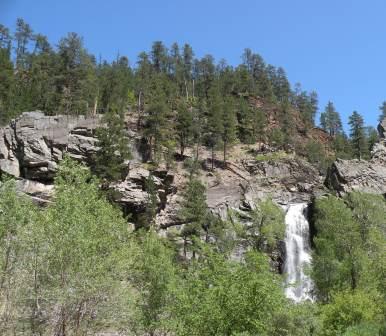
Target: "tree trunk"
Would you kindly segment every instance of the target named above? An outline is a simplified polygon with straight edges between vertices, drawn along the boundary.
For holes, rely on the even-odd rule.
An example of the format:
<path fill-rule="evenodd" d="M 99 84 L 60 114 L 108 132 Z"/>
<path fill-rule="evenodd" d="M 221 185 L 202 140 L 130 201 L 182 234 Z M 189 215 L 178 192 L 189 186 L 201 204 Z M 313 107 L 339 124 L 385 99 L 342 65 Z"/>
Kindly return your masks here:
<path fill-rule="evenodd" d="M 225 141 L 224 140 L 223 149 L 223 159 L 224 169 L 226 166 L 226 153 L 227 145 Z"/>
<path fill-rule="evenodd" d="M 95 117 L 97 113 L 98 98 L 96 95 L 94 102 L 93 115 Z"/>
<path fill-rule="evenodd" d="M 214 171 L 214 148 L 212 145 L 211 152 L 212 157 L 211 160 L 211 170 Z"/>
<path fill-rule="evenodd" d="M 140 91 L 138 97 L 138 108 L 137 113 L 138 111 L 137 127 L 139 128 L 141 123 L 141 97 L 142 91 Z"/>
<path fill-rule="evenodd" d="M 195 82 L 193 78 L 192 83 L 192 95 L 194 99 L 195 96 Z"/>
<path fill-rule="evenodd" d="M 184 81 L 186 96 L 186 97 L 187 102 L 189 98 L 188 88 L 186 79 L 184 77 Z"/>
<path fill-rule="evenodd" d="M 185 149 L 184 141 L 182 139 L 180 142 L 180 153 L 181 157 L 183 157 Z"/>

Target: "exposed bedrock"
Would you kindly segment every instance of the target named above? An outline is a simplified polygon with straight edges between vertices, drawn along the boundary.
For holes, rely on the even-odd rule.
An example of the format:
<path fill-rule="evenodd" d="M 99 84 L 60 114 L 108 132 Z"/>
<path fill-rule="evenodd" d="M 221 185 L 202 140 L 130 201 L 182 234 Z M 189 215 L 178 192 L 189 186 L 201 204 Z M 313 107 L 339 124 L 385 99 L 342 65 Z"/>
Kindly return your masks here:
<path fill-rule="evenodd" d="M 335 191 L 339 196 L 352 191 L 357 191 L 378 194 L 386 194 L 386 120 L 385 120 L 379 124 L 378 129 L 380 138 L 379 142 L 375 144 L 372 150 L 372 157 L 370 161 L 360 160 L 336 160 L 330 168 L 327 175 L 325 183 L 331 189 Z"/>

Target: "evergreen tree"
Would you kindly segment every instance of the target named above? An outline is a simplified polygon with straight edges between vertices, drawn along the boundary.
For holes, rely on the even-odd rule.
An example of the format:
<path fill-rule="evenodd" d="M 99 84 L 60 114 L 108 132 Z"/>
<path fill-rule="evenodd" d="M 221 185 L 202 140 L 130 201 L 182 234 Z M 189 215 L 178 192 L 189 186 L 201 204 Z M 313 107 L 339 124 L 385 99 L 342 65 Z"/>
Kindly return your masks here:
<path fill-rule="evenodd" d="M 375 143 L 379 140 L 379 137 L 378 132 L 374 127 L 370 126 L 369 126 L 365 128 L 365 130 L 368 146 L 368 151 L 371 152 Z"/>
<path fill-rule="evenodd" d="M 381 113 L 378 119 L 380 122 L 386 119 L 386 101 L 384 101 L 380 107 L 379 108 L 379 109 Z"/>
<path fill-rule="evenodd" d="M 334 104 L 330 101 L 329 101 L 326 107 L 324 112 L 321 113 L 320 120 L 321 127 L 333 137 L 334 137 L 339 134 L 342 133 L 342 124 L 339 113 L 335 110 Z"/>
<path fill-rule="evenodd" d="M 204 228 L 208 229 L 206 225 L 207 224 L 208 212 L 206 201 L 206 188 L 201 182 L 193 177 L 191 178 L 184 193 L 184 200 L 179 215 L 184 226 L 181 233 L 184 240 L 184 254 L 186 258 L 188 243 L 189 239 L 194 246 L 195 239 L 199 239 Z M 193 246 L 193 258 L 195 255 L 195 250 Z"/>
<path fill-rule="evenodd" d="M 142 227 L 146 228 L 150 228 L 154 227 L 156 217 L 158 210 L 158 204 L 159 202 L 157 184 L 156 186 L 155 177 L 151 174 L 150 173 L 148 177 L 146 180 L 145 185 L 145 189 L 147 193 L 147 200 L 146 204 L 145 215 L 143 219 L 146 221 L 142 223 Z"/>
<path fill-rule="evenodd" d="M 199 148 L 202 143 L 204 134 L 206 127 L 206 117 L 208 114 L 208 110 L 206 100 L 200 99 L 198 103 L 197 102 L 197 107 L 193 107 L 192 112 L 193 112 L 192 123 L 192 132 L 193 142 L 196 148 L 195 159 L 197 163 L 199 156 Z"/>
<path fill-rule="evenodd" d="M 223 127 L 224 126 L 222 118 L 222 114 L 223 102 L 221 98 L 217 87 L 212 87 L 210 93 L 210 97 L 209 99 L 210 103 L 208 119 L 206 135 L 206 141 L 207 145 L 211 148 L 211 160 L 212 170 L 214 170 L 214 153 L 215 147 L 219 145 L 221 140 L 221 136 L 224 132 Z"/>
<path fill-rule="evenodd" d="M 12 99 L 14 88 L 14 84 L 15 80 L 14 75 L 13 66 L 11 58 L 11 36 L 8 28 L 0 24 L 0 88 L 0 125 L 2 125 L 9 121 L 9 119 L 13 117 L 13 112 L 11 108 L 12 103 Z"/>
<path fill-rule="evenodd" d="M 364 126 L 364 121 L 362 116 L 355 110 L 349 118 L 350 132 L 351 141 L 354 154 L 356 158 L 360 159 L 369 152 L 368 151 Z"/>
<path fill-rule="evenodd" d="M 128 99 L 128 93 L 132 86 L 132 74 L 127 57 L 122 56 L 115 61 L 113 61 L 111 65 L 106 62 L 98 66 L 98 77 L 99 83 L 98 94 L 100 106 L 103 110 L 108 111 L 111 106 L 115 105 L 121 110 L 125 110 L 129 102 Z M 133 101 L 130 105 L 134 105 Z"/>
<path fill-rule="evenodd" d="M 190 139 L 192 135 L 193 119 L 192 111 L 194 107 L 190 107 L 184 102 L 179 102 L 177 109 L 177 114 L 176 127 L 177 135 L 179 140 L 180 148 L 180 155 L 183 156 L 186 147 L 189 143 Z"/>
<path fill-rule="evenodd" d="M 144 128 L 143 132 L 148 141 L 150 148 L 151 159 L 155 161 L 159 159 L 158 155 L 162 146 L 170 134 L 169 126 L 167 123 L 170 112 L 166 99 L 164 91 L 162 89 L 163 85 L 163 81 L 162 77 L 155 77 L 151 86 L 151 91 L 150 102 L 147 109 L 147 114 L 145 118 Z"/>
<path fill-rule="evenodd" d="M 182 56 L 183 60 L 183 75 L 184 81 L 185 91 L 187 98 L 189 95 L 189 89 L 190 87 L 191 96 L 195 97 L 195 83 L 193 78 L 192 75 L 194 59 L 194 53 L 192 48 L 189 44 L 185 44 L 183 48 L 183 52 Z"/>
<path fill-rule="evenodd" d="M 58 48 L 60 74 L 57 78 L 57 84 L 61 98 L 60 105 L 61 112 L 67 114 L 80 114 L 89 113 L 93 108 L 97 94 L 95 66 L 95 61 L 87 52 L 83 46 L 83 39 L 75 33 L 70 33 L 65 37 L 60 40 Z"/>
<path fill-rule="evenodd" d="M 281 67 L 280 67 L 275 70 L 273 78 L 272 78 L 274 94 L 279 102 L 284 102 L 289 99 L 290 93 L 290 85 L 288 80 L 286 74 L 285 70 Z"/>
<path fill-rule="evenodd" d="M 166 72 L 168 71 L 169 63 L 167 51 L 167 49 L 161 41 L 155 41 L 152 46 L 151 55 L 152 63 L 155 71 L 159 73 L 160 72 Z"/>
<path fill-rule="evenodd" d="M 22 18 L 18 18 L 16 22 L 16 30 L 15 34 L 16 46 L 16 65 L 18 69 L 25 69 L 27 65 L 28 49 L 28 45 L 31 40 L 33 36 L 33 32 L 29 24 L 25 22 Z"/>
<path fill-rule="evenodd" d="M 227 98 L 224 102 L 222 108 L 222 122 L 223 126 L 221 128 L 222 132 L 221 135 L 223 146 L 223 155 L 224 167 L 226 164 L 227 150 L 230 145 L 235 141 L 236 137 L 236 116 L 232 98 Z"/>
<path fill-rule="evenodd" d="M 100 148 L 95 155 L 95 173 L 100 177 L 109 181 L 115 181 L 121 179 L 126 167 L 124 167 L 126 160 L 132 159 L 128 140 L 125 128 L 124 117 L 123 113 L 112 107 L 104 116 L 102 120 L 105 125 L 97 129 L 98 147 Z"/>

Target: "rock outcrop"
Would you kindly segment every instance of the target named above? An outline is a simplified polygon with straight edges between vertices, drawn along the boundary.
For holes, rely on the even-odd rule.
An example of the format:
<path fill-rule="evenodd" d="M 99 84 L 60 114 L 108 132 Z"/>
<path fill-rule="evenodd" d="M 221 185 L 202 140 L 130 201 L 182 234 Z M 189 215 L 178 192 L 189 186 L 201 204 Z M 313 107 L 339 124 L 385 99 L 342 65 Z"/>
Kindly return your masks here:
<path fill-rule="evenodd" d="M 290 153 L 277 158 L 266 155 L 276 151 L 272 149 L 263 153 L 260 145 L 252 146 L 237 145 L 230 151 L 226 166 L 219 160 L 214 161 L 216 169 L 212 171 L 211 153 L 204 148 L 199 148 L 202 170 L 199 178 L 206 187 L 207 204 L 210 210 L 224 220 L 236 218 L 248 226 L 251 222 L 251 211 L 259 199 L 272 198 L 278 203 L 285 205 L 290 203 L 307 202 L 316 194 L 324 192 L 319 172 L 310 164 Z M 58 164 L 66 153 L 76 160 L 90 164 L 94 155 L 99 149 L 95 130 L 102 124 L 99 115 L 94 118 L 58 116 L 45 116 L 41 111 L 24 113 L 8 126 L 0 129 L 0 173 L 6 173 L 17 178 L 17 189 L 31 196 L 33 200 L 43 205 L 49 203 L 53 195 L 53 180 Z M 189 172 L 183 161 L 175 161 L 173 169 L 151 167 L 138 149 L 143 147 L 140 134 L 135 128 L 137 123 L 128 118 L 127 123 L 127 135 L 130 140 L 133 157 L 125 178 L 106 186 L 111 191 L 109 195 L 123 210 L 133 224 L 141 223 L 150 198 L 147 186 L 150 174 L 153 178 L 156 199 L 157 213 L 155 221 L 161 235 L 173 235 L 184 227 L 179 215 L 185 187 L 189 178 Z M 272 254 L 273 266 L 279 270 L 283 259 L 283 247 Z M 236 260 L 240 259 L 243 251 L 249 247 L 242 242 L 231 256 Z M 185 159 L 194 155 L 191 149 L 187 149 Z M 256 160 L 256 155 L 260 155 L 260 160 Z"/>
<path fill-rule="evenodd" d="M 98 141 L 95 135 L 95 129 L 101 125 L 100 117 L 45 116 L 41 111 L 24 113 L 7 127 L 0 129 L 0 171 L 14 176 L 18 178 L 18 188 L 31 196 L 40 203 L 47 203 L 52 195 L 52 183 L 58 164 L 65 153 L 77 160 L 90 164 L 93 156 L 98 151 Z M 271 197 L 281 204 L 309 201 L 315 193 L 322 192 L 319 173 L 312 165 L 292 155 L 272 160 L 268 157 L 263 161 L 257 161 L 255 157 L 256 153 L 240 146 L 236 146 L 230 155 L 225 169 L 221 161 L 216 161 L 216 172 L 211 172 L 211 154 L 200 148 L 203 172 L 200 178 L 207 188 L 207 202 L 210 209 L 221 217 L 225 219 L 231 209 L 248 220 L 248 214 L 258 199 Z M 128 174 L 125 179 L 112 183 L 109 187 L 112 191 L 112 197 L 126 212 L 131 214 L 134 222 L 145 210 L 149 197 L 146 187 L 148 176 L 152 173 L 157 193 L 158 213 L 156 220 L 158 227 L 165 228 L 181 225 L 178 214 L 188 174 L 182 162 L 177 163 L 173 170 L 162 168 L 150 171 L 146 164 L 142 163 L 141 156 L 136 151 L 134 143 L 139 142 L 138 134 L 129 122 L 128 138 L 135 139 L 132 143 L 134 155 Z"/>
<path fill-rule="evenodd" d="M 335 191 L 339 196 L 352 191 L 357 191 L 378 194 L 386 194 L 386 120 L 385 120 L 379 124 L 378 129 L 380 138 L 379 142 L 375 144 L 372 153 L 372 157 L 370 161 L 360 160 L 342 160 L 340 159 L 336 160 L 330 168 L 327 175 L 325 183 L 329 188 Z"/>
<path fill-rule="evenodd" d="M 378 128 L 379 135 L 381 139 L 386 139 L 386 119 L 385 119 L 379 123 Z"/>
<path fill-rule="evenodd" d="M 13 176 L 20 177 L 41 182 L 47 183 L 52 181 L 59 161 L 63 158 L 63 153 L 65 152 L 75 159 L 86 162 L 89 162 L 92 156 L 97 150 L 97 140 L 94 136 L 94 132 L 100 121 L 98 117 L 93 118 L 65 116 L 46 116 L 40 111 L 33 112 L 25 112 L 8 126 L 0 130 L 0 170 Z"/>

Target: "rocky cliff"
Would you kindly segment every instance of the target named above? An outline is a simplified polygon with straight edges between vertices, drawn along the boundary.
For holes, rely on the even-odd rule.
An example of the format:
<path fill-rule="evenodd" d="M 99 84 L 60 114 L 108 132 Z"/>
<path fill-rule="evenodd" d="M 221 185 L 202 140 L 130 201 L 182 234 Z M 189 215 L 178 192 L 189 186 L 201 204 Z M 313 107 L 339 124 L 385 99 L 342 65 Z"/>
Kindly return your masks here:
<path fill-rule="evenodd" d="M 338 195 L 342 195 L 348 192 L 357 191 L 379 194 L 386 194 L 386 120 L 385 120 L 379 124 L 378 128 L 380 140 L 374 146 L 372 150 L 372 157 L 370 161 L 360 160 L 336 160 L 330 168 L 327 175 L 325 183 L 331 189 L 335 191 Z"/>
<path fill-rule="evenodd" d="M 0 172 L 15 176 L 18 180 L 17 185 L 21 190 L 42 202 L 47 202 L 52 194 L 52 184 L 57 166 L 65 153 L 78 160 L 91 165 L 93 156 L 98 149 L 98 141 L 95 135 L 95 130 L 101 123 L 99 116 L 93 117 L 46 116 L 41 112 L 25 112 L 8 126 L 0 129 Z M 207 202 L 210 209 L 222 217 L 226 218 L 229 208 L 239 212 L 246 212 L 253 207 L 256 200 L 267 197 L 271 197 L 281 204 L 308 200 L 316 193 L 322 192 L 322 182 L 318 172 L 313 166 L 291 153 L 277 159 L 272 159 L 269 151 L 258 146 L 247 146 L 237 145 L 230 151 L 228 164 L 224 167 L 220 161 L 216 161 L 216 168 L 214 172 L 211 171 L 210 153 L 204 148 L 200 148 L 200 160 L 202 164 L 201 180 L 207 187 Z M 146 180 L 149 174 L 153 175 L 158 191 L 159 205 L 157 219 L 158 227 L 165 228 L 180 224 L 177 216 L 182 192 L 187 180 L 188 172 L 183 161 L 178 161 L 173 169 L 167 169 L 161 165 L 158 169 L 149 169 L 149 165 L 144 161 L 133 144 L 134 158 L 131 163 L 129 172 L 125 179 L 111 184 L 116 202 L 120 204 L 125 211 L 134 215 L 134 219 L 144 211 L 148 197 L 145 186 Z M 132 124 L 128 121 L 128 136 L 132 139 L 138 139 L 138 135 L 132 128 Z M 194 155 L 188 151 L 185 160 Z M 256 155 L 260 155 L 260 160 L 256 160 Z"/>

